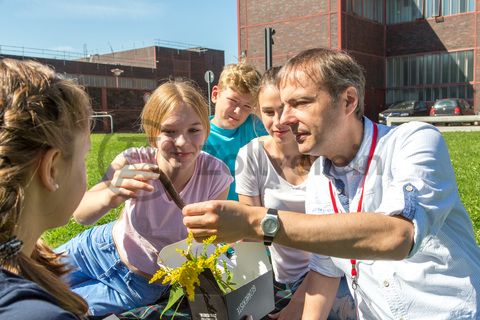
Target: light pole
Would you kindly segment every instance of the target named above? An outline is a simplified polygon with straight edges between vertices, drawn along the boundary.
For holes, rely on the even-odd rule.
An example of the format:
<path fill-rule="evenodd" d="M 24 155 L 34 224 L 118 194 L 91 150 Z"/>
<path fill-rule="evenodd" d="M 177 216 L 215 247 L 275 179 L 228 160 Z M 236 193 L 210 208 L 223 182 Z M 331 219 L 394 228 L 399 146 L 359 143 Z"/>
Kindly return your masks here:
<path fill-rule="evenodd" d="M 207 83 L 208 87 L 208 110 L 210 116 L 211 114 L 211 86 L 214 80 L 214 74 L 211 70 L 207 70 L 204 75 L 204 78 Z"/>
<path fill-rule="evenodd" d="M 113 74 L 115 76 L 116 82 L 116 88 L 118 88 L 119 87 L 118 78 L 124 71 L 124 70 L 117 68 L 115 68 L 110 70 Z"/>

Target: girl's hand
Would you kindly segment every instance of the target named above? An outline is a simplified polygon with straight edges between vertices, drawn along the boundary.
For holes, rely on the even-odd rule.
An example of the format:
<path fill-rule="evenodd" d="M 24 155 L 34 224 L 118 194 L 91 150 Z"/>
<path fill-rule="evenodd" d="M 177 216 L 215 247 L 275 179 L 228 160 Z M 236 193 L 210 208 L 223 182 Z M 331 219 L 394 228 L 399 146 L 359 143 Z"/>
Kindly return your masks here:
<path fill-rule="evenodd" d="M 111 169 L 113 173 L 111 180 L 103 181 L 107 186 L 107 191 L 105 194 L 106 205 L 111 208 L 117 207 L 126 200 L 130 198 L 134 198 L 138 196 L 139 192 L 143 191 L 150 192 L 154 191 L 151 181 L 159 178 L 159 174 L 152 171 L 154 170 L 158 170 L 158 166 L 153 164 L 141 163 L 122 166 L 115 170 L 112 163 Z"/>

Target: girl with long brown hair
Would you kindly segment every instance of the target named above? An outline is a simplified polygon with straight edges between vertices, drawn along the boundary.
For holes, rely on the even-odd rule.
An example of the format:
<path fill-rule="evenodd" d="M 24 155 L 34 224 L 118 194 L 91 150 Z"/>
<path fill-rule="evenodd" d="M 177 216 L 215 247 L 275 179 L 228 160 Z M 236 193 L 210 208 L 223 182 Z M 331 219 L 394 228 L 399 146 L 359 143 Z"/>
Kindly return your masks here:
<path fill-rule="evenodd" d="M 85 157 L 90 146 L 89 135 L 91 107 L 88 96 L 78 85 L 71 81 L 60 78 L 49 68 L 33 61 L 23 62 L 4 58 L 0 63 L 0 319 L 77 319 L 86 315 L 88 308 L 84 300 L 70 290 L 59 277 L 69 271 L 59 260 L 59 256 L 52 251 L 38 239 L 45 230 L 66 224 L 82 198 L 86 188 Z"/>

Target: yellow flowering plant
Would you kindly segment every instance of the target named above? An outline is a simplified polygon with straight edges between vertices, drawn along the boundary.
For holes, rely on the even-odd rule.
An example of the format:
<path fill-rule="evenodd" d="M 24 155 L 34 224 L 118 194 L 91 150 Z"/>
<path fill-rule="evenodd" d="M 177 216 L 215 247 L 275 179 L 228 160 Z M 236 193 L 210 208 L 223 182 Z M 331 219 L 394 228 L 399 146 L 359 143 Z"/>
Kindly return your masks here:
<path fill-rule="evenodd" d="M 216 236 L 212 236 L 203 241 L 203 247 L 200 255 L 194 255 L 191 251 L 193 240 L 193 235 L 190 231 L 186 240 L 187 246 L 187 250 L 177 249 L 175 250 L 187 260 L 180 267 L 174 268 L 170 268 L 166 266 L 161 266 L 159 270 L 152 277 L 149 282 L 150 284 L 160 280 L 162 284 L 171 284 L 169 299 L 164 311 L 168 310 L 182 297 L 186 294 L 187 298 L 193 302 L 195 295 L 195 287 L 200 285 L 199 275 L 206 269 L 210 269 L 221 290 L 225 293 L 229 291 L 233 290 L 232 273 L 227 267 L 226 262 L 222 259 L 223 270 L 218 267 L 218 260 L 221 255 L 227 252 L 229 245 L 218 245 L 212 254 L 208 255 L 207 250 L 216 238 Z M 221 276 L 225 274 L 225 280 Z"/>

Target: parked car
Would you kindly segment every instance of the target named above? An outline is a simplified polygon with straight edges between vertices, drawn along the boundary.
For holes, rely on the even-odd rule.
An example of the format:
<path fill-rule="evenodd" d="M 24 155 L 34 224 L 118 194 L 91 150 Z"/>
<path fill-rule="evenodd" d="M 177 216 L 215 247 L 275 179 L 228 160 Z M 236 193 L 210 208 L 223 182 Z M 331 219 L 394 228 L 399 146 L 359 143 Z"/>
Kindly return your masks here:
<path fill-rule="evenodd" d="M 466 115 L 474 115 L 473 109 L 466 100 L 458 98 L 450 98 L 446 99 L 437 100 L 430 110 L 430 116 L 445 116 Z"/>
<path fill-rule="evenodd" d="M 379 113 L 379 120 L 378 122 L 382 124 L 386 124 L 388 117 L 398 117 L 421 116 L 428 116 L 429 113 L 427 105 L 424 101 L 411 100 L 413 101 L 404 101 L 392 104 L 389 108 Z"/>

